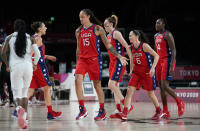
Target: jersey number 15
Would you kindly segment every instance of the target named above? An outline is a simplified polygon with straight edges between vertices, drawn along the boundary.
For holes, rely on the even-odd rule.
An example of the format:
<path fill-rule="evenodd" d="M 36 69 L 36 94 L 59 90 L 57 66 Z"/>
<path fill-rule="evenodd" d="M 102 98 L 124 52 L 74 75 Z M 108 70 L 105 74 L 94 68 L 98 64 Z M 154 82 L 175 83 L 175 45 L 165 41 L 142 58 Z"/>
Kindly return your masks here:
<path fill-rule="evenodd" d="M 90 44 L 89 38 L 85 38 L 84 40 L 83 38 L 83 45 L 85 46 L 89 46 Z"/>

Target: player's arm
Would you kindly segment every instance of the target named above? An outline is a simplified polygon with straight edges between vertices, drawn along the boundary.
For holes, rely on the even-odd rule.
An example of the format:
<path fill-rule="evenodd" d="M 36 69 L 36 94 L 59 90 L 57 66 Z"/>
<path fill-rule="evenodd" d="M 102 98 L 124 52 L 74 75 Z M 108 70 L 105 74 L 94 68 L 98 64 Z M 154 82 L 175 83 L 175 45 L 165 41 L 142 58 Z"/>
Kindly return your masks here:
<path fill-rule="evenodd" d="M 153 64 L 149 73 L 151 77 L 153 76 L 155 72 L 155 68 L 157 64 L 159 59 L 159 55 L 146 43 L 145 44 L 144 42 L 143 47 L 144 52 L 147 52 L 153 56 L 154 58 Z"/>
<path fill-rule="evenodd" d="M 174 70 L 174 64 L 176 57 L 176 51 L 175 42 L 173 36 L 170 32 L 166 32 L 164 37 L 167 41 L 169 47 L 171 51 L 171 58 L 170 69 L 169 72 L 171 76 Z"/>
<path fill-rule="evenodd" d="M 130 64 L 132 64 L 132 69 L 130 71 L 129 75 L 131 78 L 134 67 L 133 58 L 133 54 L 132 56 L 132 61 L 131 59 Z M 131 50 L 131 45 L 129 45 L 129 49 Z"/>
<path fill-rule="evenodd" d="M 2 61 L 1 54 L 0 57 L 0 70 L 1 72 Z M 0 45 L 0 54 L 2 50 L 2 45 Z"/>
<path fill-rule="evenodd" d="M 32 46 L 31 47 L 32 53 L 34 53 L 35 54 L 33 64 L 33 69 L 36 70 L 37 68 L 37 64 L 40 57 L 41 57 L 40 52 L 36 43 L 35 39 L 31 37 Z M 32 57 L 32 54 L 31 55 Z"/>
<path fill-rule="evenodd" d="M 78 60 L 78 54 L 80 53 L 79 42 L 79 38 L 80 30 L 80 26 L 77 30 L 76 28 L 75 34 L 77 42 L 76 55 L 76 64 Z"/>
<path fill-rule="evenodd" d="M 57 58 L 55 56 L 49 55 L 45 55 L 45 59 L 51 60 L 51 61 L 55 62 Z"/>
<path fill-rule="evenodd" d="M 6 39 L 2 49 L 2 53 L 1 51 L 2 55 L 1 53 L 2 57 L 2 58 L 4 62 L 6 65 L 6 69 L 9 73 L 9 64 L 7 58 L 7 53 L 9 50 L 9 42 L 12 36 L 13 35 L 9 35 Z"/>
<path fill-rule="evenodd" d="M 128 63 L 127 62 L 127 58 L 122 56 L 119 54 L 118 53 L 115 48 L 111 45 L 106 36 L 106 34 L 103 28 L 102 27 L 97 25 L 95 29 L 96 32 L 97 33 L 95 34 L 100 36 L 102 41 L 107 49 L 108 50 L 115 56 L 120 60 L 123 65 L 127 65 Z"/>
<path fill-rule="evenodd" d="M 39 48 L 42 44 L 42 38 L 38 36 L 34 38 L 37 45 Z"/>
<path fill-rule="evenodd" d="M 39 48 L 42 44 L 42 38 L 38 36 L 36 37 L 31 37 L 31 42 L 33 39 L 35 43 Z M 34 53 L 33 50 L 31 50 L 31 57 Z"/>
<path fill-rule="evenodd" d="M 130 63 L 130 72 L 132 72 L 133 68 L 133 59 L 131 49 L 128 44 L 123 37 L 121 33 L 122 32 L 116 31 L 115 31 L 113 35 L 114 39 L 117 39 L 122 45 L 126 50 L 129 57 Z"/>
<path fill-rule="evenodd" d="M 156 39 L 156 33 L 154 36 L 154 50 L 156 50 L 156 43 L 155 45 Z"/>
<path fill-rule="evenodd" d="M 0 45 L 0 53 L 2 49 L 2 45 Z"/>

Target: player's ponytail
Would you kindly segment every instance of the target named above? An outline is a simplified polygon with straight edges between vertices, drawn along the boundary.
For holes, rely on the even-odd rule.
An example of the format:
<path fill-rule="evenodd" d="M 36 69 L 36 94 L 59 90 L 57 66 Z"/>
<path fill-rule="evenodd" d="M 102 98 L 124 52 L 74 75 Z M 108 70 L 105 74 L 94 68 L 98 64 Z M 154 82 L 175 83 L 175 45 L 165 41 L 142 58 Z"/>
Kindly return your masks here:
<path fill-rule="evenodd" d="M 141 30 L 133 30 L 133 33 L 137 36 L 139 36 L 138 40 L 139 38 L 139 41 L 146 43 L 149 43 L 149 40 L 145 33 Z"/>
<path fill-rule="evenodd" d="M 26 25 L 24 21 L 25 20 L 18 19 L 16 20 L 15 20 L 14 24 L 14 28 L 15 32 L 18 32 L 17 37 L 16 39 L 14 48 L 15 48 L 16 55 L 23 58 L 26 53 Z"/>
<path fill-rule="evenodd" d="M 98 25 L 102 26 L 103 25 L 101 21 L 97 18 L 95 16 L 93 12 L 89 9 L 82 9 L 81 11 L 85 12 L 88 17 L 89 14 L 90 18 L 90 22 L 91 22 Z"/>
<path fill-rule="evenodd" d="M 109 21 L 109 23 L 113 23 L 113 27 L 116 28 L 117 28 L 118 22 L 118 17 L 115 15 L 112 15 L 112 16 L 105 19 Z"/>

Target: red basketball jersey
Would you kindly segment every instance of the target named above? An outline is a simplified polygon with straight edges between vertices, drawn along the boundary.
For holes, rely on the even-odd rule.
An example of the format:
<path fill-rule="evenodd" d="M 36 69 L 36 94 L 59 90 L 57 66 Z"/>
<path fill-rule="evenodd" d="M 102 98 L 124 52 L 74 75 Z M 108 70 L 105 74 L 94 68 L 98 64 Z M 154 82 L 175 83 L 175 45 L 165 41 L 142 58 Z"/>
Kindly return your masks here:
<path fill-rule="evenodd" d="M 150 54 L 143 51 L 143 42 L 141 42 L 138 48 L 135 48 L 133 43 L 132 45 L 131 45 L 133 57 L 134 69 L 134 71 L 141 72 L 149 72 L 149 70 L 150 70 L 152 66 L 152 62 Z"/>
<path fill-rule="evenodd" d="M 155 34 L 155 44 L 156 50 L 160 58 L 160 59 L 167 58 L 171 57 L 171 52 L 167 42 L 164 38 L 165 34 L 167 31 L 167 29 L 165 32 L 161 34 L 159 33 Z"/>
<path fill-rule="evenodd" d="M 33 73 L 33 77 L 35 77 L 41 80 L 42 81 L 42 80 L 44 81 L 39 84 L 41 84 L 41 83 L 45 85 L 45 87 L 47 83 L 50 87 L 52 84 L 50 80 L 48 71 L 45 61 L 45 45 L 43 44 L 39 47 L 38 48 L 40 52 L 41 57 L 40 58 L 37 64 L 37 68 Z M 34 35 L 33 38 L 39 37 L 38 36 L 38 35 Z M 38 87 L 34 87 L 32 88 L 36 88 Z M 34 57 L 34 54 L 33 55 Z"/>
<path fill-rule="evenodd" d="M 107 35 L 108 39 L 108 40 L 111 44 L 117 51 L 121 56 L 124 56 L 124 47 L 120 44 L 118 40 L 114 39 L 113 36 L 115 29 L 112 33 Z M 110 59 L 110 61 L 112 61 L 116 60 L 116 56 L 114 56 L 109 50 L 108 52 Z"/>
<path fill-rule="evenodd" d="M 96 57 L 100 55 L 100 36 L 96 36 L 95 31 L 95 26 L 96 26 L 94 23 L 93 25 L 87 28 L 85 28 L 82 26 L 80 30 L 79 41 L 79 47 L 80 51 L 79 56 L 81 58 L 85 58 Z"/>
<path fill-rule="evenodd" d="M 39 65 L 39 61 L 41 60 L 42 57 L 45 62 L 45 45 L 43 43 L 42 46 L 38 47 L 38 48 L 40 52 L 41 57 L 40 58 L 38 62 L 37 67 L 41 66 Z M 38 35 L 36 34 L 34 35 L 33 36 L 34 39 L 38 37 Z M 34 58 L 34 53 L 33 56 Z"/>

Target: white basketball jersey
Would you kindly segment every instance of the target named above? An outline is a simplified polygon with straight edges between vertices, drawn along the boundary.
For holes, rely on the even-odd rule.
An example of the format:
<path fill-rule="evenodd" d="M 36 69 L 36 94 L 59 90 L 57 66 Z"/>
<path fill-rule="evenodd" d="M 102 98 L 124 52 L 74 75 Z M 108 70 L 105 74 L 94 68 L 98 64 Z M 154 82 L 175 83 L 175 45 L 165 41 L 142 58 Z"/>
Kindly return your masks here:
<path fill-rule="evenodd" d="M 31 47 L 32 43 L 30 37 L 30 35 L 26 34 L 26 45 L 27 43 L 26 48 L 26 53 L 23 58 L 18 56 L 17 54 L 16 56 L 15 47 L 15 43 L 17 36 L 18 32 L 13 32 L 15 33 L 11 34 L 12 35 L 10 40 L 9 42 L 10 52 L 9 61 L 10 67 L 14 66 L 16 64 L 24 62 L 28 62 L 32 63 L 31 54 Z"/>

